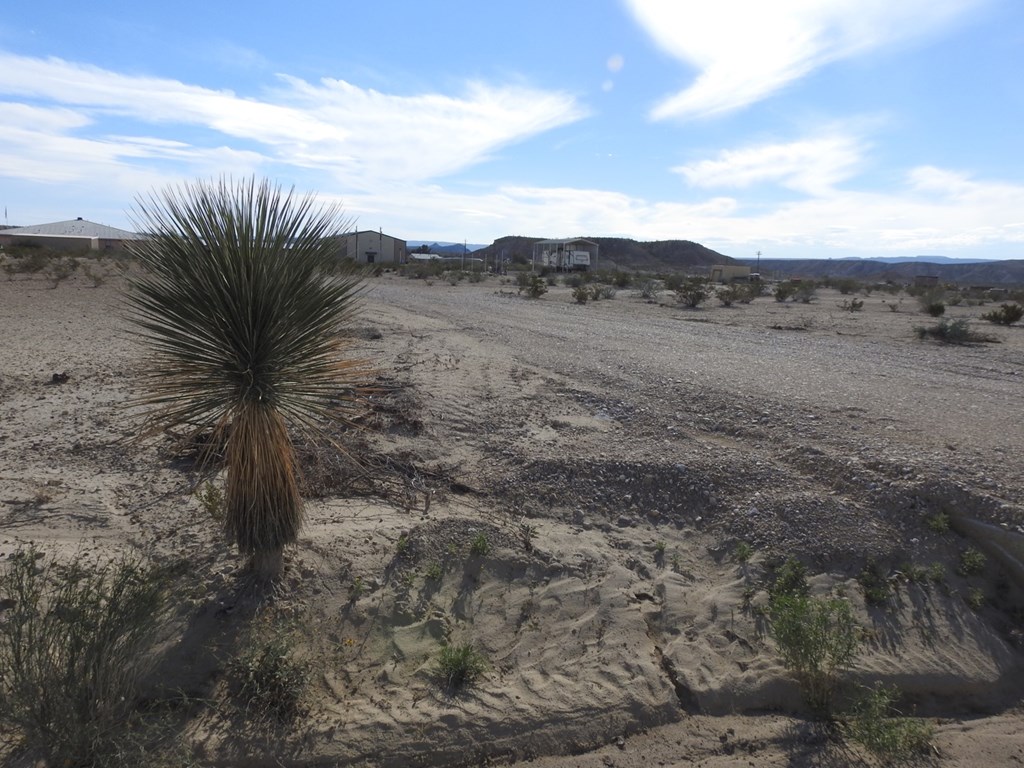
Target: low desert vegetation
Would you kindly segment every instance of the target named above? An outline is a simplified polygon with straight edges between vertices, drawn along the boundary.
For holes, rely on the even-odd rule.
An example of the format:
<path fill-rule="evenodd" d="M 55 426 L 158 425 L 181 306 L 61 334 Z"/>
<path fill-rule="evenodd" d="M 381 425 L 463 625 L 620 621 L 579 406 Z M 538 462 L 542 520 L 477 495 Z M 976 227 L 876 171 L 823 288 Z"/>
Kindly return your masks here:
<path fill-rule="evenodd" d="M 872 687 L 864 689 L 857 698 L 851 710 L 843 719 L 843 731 L 847 737 L 861 744 L 873 755 L 887 764 L 908 762 L 929 752 L 935 728 L 923 719 L 905 716 L 894 706 L 899 697 L 899 691 L 896 687 L 877 684 Z"/>
<path fill-rule="evenodd" d="M 166 573 L 130 556 L 104 563 L 82 555 L 64 563 L 49 559 L 31 547 L 12 554 L 0 576 L 0 604 L 6 608 L 0 626 L 0 722 L 6 735 L 19 738 L 24 748 L 55 766 L 101 766 L 118 764 L 135 746 L 139 685 L 156 661 L 155 648 L 166 628 L 170 579 Z"/>
<path fill-rule="evenodd" d="M 834 696 L 842 673 L 849 668 L 857 654 L 859 643 L 857 628 L 849 602 L 838 598 L 815 598 L 805 594 L 776 592 L 771 599 L 769 610 L 772 632 L 784 664 L 797 680 L 807 704 L 817 715 L 831 715 Z"/>
<path fill-rule="evenodd" d="M 940 317 L 945 313 L 947 296 L 944 288 L 933 288 L 918 294 L 917 299 L 921 311 L 933 317 Z"/>
<path fill-rule="evenodd" d="M 982 314 L 982 319 L 994 324 L 1008 326 L 1018 322 L 1024 317 L 1024 306 L 1014 303 L 1002 303 L 998 309 Z"/>
<path fill-rule="evenodd" d="M 311 670 L 310 665 L 298 657 L 292 638 L 286 633 L 272 631 L 268 637 L 263 637 L 261 632 L 253 631 L 247 646 L 228 664 L 228 670 L 234 682 L 234 694 L 239 707 L 248 718 L 257 720 L 268 719 L 284 722 L 291 720 L 300 712 L 302 699 L 310 678 Z"/>
<path fill-rule="evenodd" d="M 688 278 L 674 289 L 678 302 L 691 309 L 699 307 L 703 303 L 710 297 L 712 292 L 709 284 L 704 278 Z"/>
<path fill-rule="evenodd" d="M 436 676 L 441 685 L 450 692 L 456 692 L 472 684 L 482 676 L 488 667 L 485 657 L 470 643 L 455 645 L 444 645 L 440 650 L 436 668 Z"/>
<path fill-rule="evenodd" d="M 970 328 L 968 320 L 962 318 L 954 320 L 942 319 L 933 326 L 920 326 L 913 328 L 918 339 L 925 340 L 930 338 L 946 344 L 958 345 L 977 343 L 993 343 L 999 340 L 991 336 L 974 331 Z"/>

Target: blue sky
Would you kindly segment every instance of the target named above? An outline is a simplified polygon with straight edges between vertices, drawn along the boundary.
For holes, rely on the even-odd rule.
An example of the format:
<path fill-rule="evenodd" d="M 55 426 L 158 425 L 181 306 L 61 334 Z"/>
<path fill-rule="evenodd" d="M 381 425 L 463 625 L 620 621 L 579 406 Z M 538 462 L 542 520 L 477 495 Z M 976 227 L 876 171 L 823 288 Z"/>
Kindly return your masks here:
<path fill-rule="evenodd" d="M 11 224 L 27 225 L 77 217 L 128 228 L 135 198 L 186 179 L 258 174 L 341 203 L 362 229 L 378 229 L 405 239 L 484 242 L 509 234 L 560 238 L 580 235 L 694 240 L 734 257 L 821 257 L 939 254 L 956 257 L 1024 258 L 1024 7 L 1022 0 L 595 0 L 300 2 L 69 3 L 12 3 L 0 17 L 0 200 Z"/>

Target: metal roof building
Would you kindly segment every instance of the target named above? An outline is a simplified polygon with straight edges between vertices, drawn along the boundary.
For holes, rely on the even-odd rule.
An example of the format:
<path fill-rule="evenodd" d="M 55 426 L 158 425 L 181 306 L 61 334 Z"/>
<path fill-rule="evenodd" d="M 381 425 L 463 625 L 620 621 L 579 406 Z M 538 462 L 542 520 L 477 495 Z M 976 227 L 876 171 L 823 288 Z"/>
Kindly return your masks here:
<path fill-rule="evenodd" d="M 57 250 L 121 250 L 125 241 L 146 239 L 144 235 L 78 218 L 73 220 L 0 230 L 0 245 L 12 245 L 33 243 Z"/>

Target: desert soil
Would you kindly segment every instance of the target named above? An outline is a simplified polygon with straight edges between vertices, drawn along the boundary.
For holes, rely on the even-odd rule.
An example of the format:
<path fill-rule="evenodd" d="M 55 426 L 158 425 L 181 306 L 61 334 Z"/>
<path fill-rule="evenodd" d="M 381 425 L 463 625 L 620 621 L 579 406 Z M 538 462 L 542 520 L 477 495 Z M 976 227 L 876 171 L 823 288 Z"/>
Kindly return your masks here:
<path fill-rule="evenodd" d="M 998 766 L 1024 763 L 1024 604 L 1019 587 L 993 555 L 981 575 L 957 575 L 958 556 L 972 542 L 961 518 L 1024 532 L 1024 418 L 1024 327 L 995 328 L 977 320 L 986 307 L 950 307 L 1002 343 L 954 347 L 917 340 L 912 328 L 930 323 L 911 298 L 867 297 L 862 312 L 843 311 L 841 295 L 823 290 L 812 304 L 779 304 L 767 296 L 749 305 L 688 309 L 621 290 L 615 298 L 578 306 L 561 286 L 531 301 L 497 278 L 455 286 L 387 275 L 371 279 L 349 342 L 377 367 L 358 431 L 338 432 L 354 460 L 311 449 L 307 458 L 308 520 L 274 595 L 255 597 L 244 584 L 243 565 L 192 493 L 206 479 L 167 435 L 140 442 L 139 376 L 147 360 L 120 315 L 118 277 L 97 288 L 76 277 L 53 289 L 41 278 L 0 284 L 0 559 L 31 541 L 55 556 L 135 550 L 189 564 L 158 690 L 183 692 L 198 702 L 181 715 L 179 738 L 200 765 L 478 765 L 527 761 L 537 766 L 873 765 L 857 746 L 834 739 L 807 717 L 798 689 L 782 666 L 761 612 L 770 565 L 794 554 L 810 568 L 813 593 L 847 596 L 866 638 L 846 684 L 891 683 L 903 690 L 902 706 L 936 725 L 931 765 Z M 252 725 L 232 704 L 227 662 L 247 638 L 288 628 L 315 673 L 298 720 L 284 726 Z M 488 661 L 483 678 L 453 696 L 436 683 L 436 653 L 444 643 L 472 642 Z M 868 606 L 856 577 L 873 562 L 894 587 L 884 606 Z M 936 565 L 942 578 L 926 584 L 907 581 L 908 572 Z M 927 524 L 940 513 L 950 516 L 954 530 L 939 533 Z M 735 557 L 742 541 L 753 548 L 749 563 Z"/>

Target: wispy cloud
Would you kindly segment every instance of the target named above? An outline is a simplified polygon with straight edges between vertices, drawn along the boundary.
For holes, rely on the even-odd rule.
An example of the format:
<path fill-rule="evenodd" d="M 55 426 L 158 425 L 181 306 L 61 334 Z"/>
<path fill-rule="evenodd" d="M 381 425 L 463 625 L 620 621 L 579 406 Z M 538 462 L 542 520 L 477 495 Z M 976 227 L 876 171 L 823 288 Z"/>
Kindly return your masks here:
<path fill-rule="evenodd" d="M 366 189 L 389 179 L 418 181 L 453 173 L 478 163 L 503 146 L 582 118 L 587 112 L 571 95 L 519 86 L 496 86 L 478 82 L 468 84 L 461 95 L 396 96 L 364 89 L 341 80 L 324 80 L 315 85 L 287 75 L 279 76 L 278 87 L 256 97 L 191 85 L 170 79 L 123 74 L 55 58 L 40 59 L 0 52 L 0 95 L 24 98 L 47 109 L 51 123 L 40 128 L 44 138 L 74 138 L 74 130 L 94 121 L 115 116 L 146 124 L 196 128 L 221 134 L 221 143 L 240 139 L 254 143 L 269 161 L 326 172 L 345 185 Z M 195 147 L 197 154 L 217 147 Z M 103 144 L 117 142 L 103 136 Z M 73 173 L 73 162 L 63 172 Z M 52 124 L 59 117 L 63 125 Z"/>
<path fill-rule="evenodd" d="M 745 188 L 758 183 L 773 182 L 793 190 L 813 195 L 825 195 L 838 183 L 853 176 L 862 161 L 862 142 L 852 136 L 836 133 L 787 143 L 764 144 L 737 149 L 722 150 L 715 159 L 704 160 L 671 169 L 682 175 L 692 186 Z"/>
<path fill-rule="evenodd" d="M 801 77 L 830 62 L 932 32 L 947 25 L 989 0 L 782 0 L 716 0 L 712 2 L 679 2 L 675 0 L 624 0 L 638 22 L 664 51 L 699 70 L 695 81 L 684 90 L 661 101 L 651 112 L 652 119 L 701 117 L 731 111 L 761 100 Z"/>

